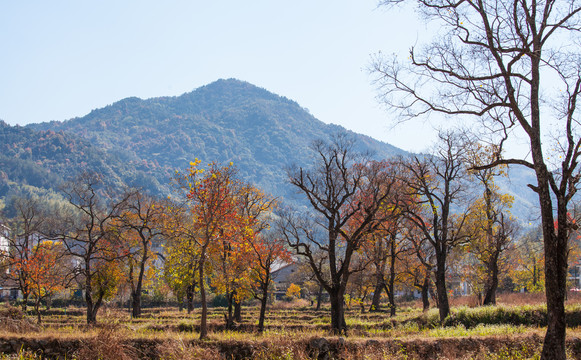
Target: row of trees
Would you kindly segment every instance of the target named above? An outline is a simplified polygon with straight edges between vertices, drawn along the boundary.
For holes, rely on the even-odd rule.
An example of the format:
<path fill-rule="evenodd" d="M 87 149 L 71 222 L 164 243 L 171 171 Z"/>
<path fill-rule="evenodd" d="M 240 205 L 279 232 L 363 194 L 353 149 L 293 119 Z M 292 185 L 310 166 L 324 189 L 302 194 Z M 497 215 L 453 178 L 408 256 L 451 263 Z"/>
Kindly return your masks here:
<path fill-rule="evenodd" d="M 265 314 L 273 267 L 277 263 L 291 261 L 290 255 L 281 239 L 275 236 L 270 229 L 270 218 L 275 205 L 274 199 L 266 195 L 256 188 L 237 179 L 235 170 L 232 165 L 222 166 L 215 163 L 208 164 L 206 169 L 200 167 L 200 161 L 196 159 L 185 173 L 178 172 L 175 178 L 177 187 L 181 192 L 181 200 L 173 203 L 167 214 L 169 222 L 165 224 L 168 239 L 165 275 L 175 292 L 185 292 L 191 312 L 195 289 L 199 291 L 202 306 L 200 330 L 200 339 L 207 336 L 207 309 L 206 282 L 210 277 L 214 292 L 225 295 L 228 301 L 228 311 L 226 317 L 227 328 L 233 325 L 233 307 L 236 307 L 236 317 L 240 316 L 240 305 L 242 300 L 251 297 L 258 299 L 261 304 L 258 331 L 263 332 Z"/>
<path fill-rule="evenodd" d="M 429 306 L 428 294 L 431 282 L 435 284 L 435 297 L 442 322 L 449 314 L 447 278 L 450 274 L 449 256 L 455 256 L 454 265 L 465 279 L 471 279 L 475 292 L 482 294 L 484 304 L 495 304 L 503 255 L 512 243 L 517 224 L 508 211 L 512 203 L 512 197 L 500 193 L 493 179 L 502 173 L 490 169 L 474 170 L 491 150 L 466 140 L 461 134 L 442 133 L 434 155 L 374 162 L 369 155 L 357 153 L 353 142 L 343 135 L 337 136 L 332 143 L 317 142 L 314 147 L 319 159 L 312 168 L 296 167 L 289 172 L 290 181 L 306 196 L 312 210 L 303 216 L 288 212 L 282 214 L 279 228 L 291 248 L 306 261 L 319 284 L 329 293 L 331 302 L 331 327 L 337 333 L 343 333 L 347 330 L 344 318 L 344 297 L 349 286 L 359 292 L 359 300 L 372 293 L 372 309 L 378 309 L 381 293 L 386 290 L 392 314 L 395 313 L 395 284 L 405 278 L 409 284 L 421 290 L 425 306 Z"/>
<path fill-rule="evenodd" d="M 151 255 L 149 247 L 157 234 L 153 229 L 154 217 L 161 214 L 151 212 L 155 207 L 155 200 L 136 191 L 127 191 L 121 197 L 112 198 L 110 189 L 103 188 L 99 175 L 85 172 L 62 189 L 67 202 L 49 202 L 34 195 L 24 193 L 11 199 L 8 204 L 13 213 L 5 215 L 4 223 L 7 227 L 8 248 L 2 255 L 2 280 L 17 285 L 23 297 L 23 307 L 25 311 L 30 296 L 34 297 L 39 323 L 41 319 L 38 307 L 41 301 L 66 288 L 81 288 L 84 292 L 84 298 L 87 308 L 86 318 L 88 323 L 95 323 L 98 310 L 104 301 L 114 296 L 123 280 L 131 285 L 135 303 L 139 303 L 140 289 L 145 277 L 145 264 Z M 140 271 L 134 272 L 136 263 Z"/>
<path fill-rule="evenodd" d="M 274 200 L 253 187 L 238 180 L 233 167 L 209 164 L 207 169 L 201 169 L 197 159 L 186 172 L 176 174 L 175 182 L 183 197 L 174 201 L 157 199 L 136 190 L 128 190 L 119 196 L 112 196 L 113 192 L 103 187 L 98 175 L 85 173 L 62 190 L 68 201 L 66 206 L 51 206 L 34 197 L 20 197 L 13 199 L 11 206 L 16 212 L 6 223 L 9 228 L 9 248 L 2 255 L 2 277 L 16 283 L 23 295 L 25 308 L 29 296 L 34 297 L 39 323 L 41 319 L 38 307 L 41 301 L 59 291 L 69 287 L 83 289 L 87 323 L 96 323 L 97 314 L 103 302 L 113 297 L 122 285 L 128 287 L 131 295 L 132 315 L 138 318 L 141 314 L 141 295 L 145 282 L 155 270 L 154 260 L 159 257 L 165 260 L 162 266 L 165 280 L 177 296 L 187 298 L 190 312 L 193 307 L 193 292 L 200 291 L 202 306 L 201 338 L 207 335 L 206 317 L 207 313 L 206 287 L 209 281 L 215 293 L 226 295 L 229 303 L 227 325 L 232 326 L 232 306 L 249 297 L 260 299 L 262 306 L 259 328 L 262 332 L 273 264 L 292 260 L 282 241 L 270 234 L 267 214 L 273 208 Z M 165 251 L 154 252 L 163 242 Z"/>
<path fill-rule="evenodd" d="M 435 283 L 435 298 L 442 322 L 450 313 L 448 279 L 452 271 L 470 284 L 473 291 L 481 296 L 483 304 L 495 304 L 501 269 L 507 266 L 507 251 L 511 252 L 512 277 L 517 285 L 531 289 L 542 284 L 542 248 L 531 249 L 532 240 L 518 244 L 514 241 L 517 226 L 509 211 L 513 198 L 500 192 L 494 181 L 503 171 L 489 168 L 474 170 L 495 151 L 468 140 L 463 134 L 443 133 L 433 155 L 378 161 L 356 150 L 356 144 L 346 134 L 336 134 L 331 142 L 315 141 L 316 162 L 310 167 L 293 167 L 288 170 L 289 181 L 307 201 L 302 210 L 277 207 L 274 199 L 237 178 L 234 166 L 211 163 L 203 167 L 197 158 L 186 171 L 176 173 L 174 180 L 177 196 L 161 201 L 133 189 L 113 198 L 95 174 L 85 174 L 63 190 L 69 205 L 49 209 L 34 198 L 18 199 L 14 205 L 18 212 L 9 223 L 13 230 L 7 264 L 11 268 L 7 275 L 18 281 L 25 300 L 32 294 L 38 305 L 43 297 L 76 283 L 84 291 L 88 323 L 95 323 L 101 303 L 114 295 L 121 282 L 130 288 L 133 317 L 141 316 L 141 295 L 147 275 L 154 268 L 153 259 L 160 258 L 165 282 L 179 299 L 185 299 L 192 312 L 195 294 L 199 294 L 201 305 L 200 338 L 207 337 L 207 289 L 226 297 L 229 306 L 224 321 L 229 328 L 240 315 L 240 304 L 244 299 L 257 298 L 261 304 L 258 330 L 262 333 L 274 265 L 291 262 L 291 252 L 309 269 L 305 278 L 313 278 L 316 286 L 329 294 L 331 305 L 331 327 L 336 334 L 347 333 L 344 311 L 346 294 L 363 304 L 367 296 L 371 296 L 371 310 L 380 310 L 382 292 L 387 294 L 391 316 L 396 313 L 395 292 L 398 283 L 420 289 L 425 309 L 429 307 L 430 287 Z M 152 249 L 161 242 L 165 248 L 157 255 Z M 40 268 L 45 275 L 35 278 Z"/>
<path fill-rule="evenodd" d="M 581 147 L 577 110 L 577 101 L 581 92 L 581 75 L 579 57 L 579 46 L 581 23 L 581 3 L 577 0 L 490 0 L 468 1 L 438 0 L 416 0 L 414 5 L 424 18 L 435 22 L 439 29 L 428 44 L 411 48 L 406 60 L 378 55 L 372 66 L 381 99 L 404 120 L 437 113 L 446 117 L 459 116 L 473 120 L 482 131 L 477 132 L 481 139 L 495 145 L 490 160 L 477 166 L 478 170 L 510 164 L 528 167 L 535 172 L 537 182 L 528 186 L 538 195 L 541 218 L 545 257 L 546 287 L 548 323 L 541 359 L 566 359 L 565 344 L 566 323 L 564 301 L 566 296 L 567 268 L 570 232 L 577 227 L 568 216 L 570 203 L 577 190 L 580 175 L 578 165 Z M 511 144 L 518 143 L 525 139 L 528 151 L 521 156 L 513 155 L 507 157 L 503 150 Z M 400 0 L 381 0 L 380 5 L 394 7 L 410 3 Z"/>

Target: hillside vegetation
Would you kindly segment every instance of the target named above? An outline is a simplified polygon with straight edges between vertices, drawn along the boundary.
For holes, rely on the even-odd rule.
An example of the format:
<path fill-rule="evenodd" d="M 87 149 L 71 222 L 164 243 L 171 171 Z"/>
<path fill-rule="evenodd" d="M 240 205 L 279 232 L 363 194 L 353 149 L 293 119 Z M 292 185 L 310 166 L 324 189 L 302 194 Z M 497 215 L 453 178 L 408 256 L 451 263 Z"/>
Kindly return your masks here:
<path fill-rule="evenodd" d="M 176 170 L 185 168 L 192 159 L 199 158 L 204 163 L 215 161 L 222 163 L 233 162 L 239 170 L 241 178 L 278 197 L 292 202 L 297 200 L 287 180 L 286 168 L 294 164 L 310 164 L 314 156 L 310 146 L 314 140 L 324 139 L 346 129 L 336 125 L 324 124 L 295 102 L 243 81 L 229 79 L 220 80 L 177 97 L 162 97 L 149 99 L 127 98 L 78 118 L 29 125 L 25 127 L 10 126 L 0 121 L 0 199 L 24 184 L 44 189 L 56 190 L 62 182 L 84 169 L 102 173 L 108 184 L 115 187 L 127 185 L 142 187 L 154 194 L 165 196 L 172 192 L 170 180 Z M 518 197 L 512 213 L 518 214 L 529 212 L 533 193 L 523 185 L 531 179 L 527 171 L 515 170 L 510 182 L 503 187 Z M 402 150 L 366 136 L 347 131 L 356 139 L 361 150 L 370 151 L 379 159 L 408 154 Z"/>

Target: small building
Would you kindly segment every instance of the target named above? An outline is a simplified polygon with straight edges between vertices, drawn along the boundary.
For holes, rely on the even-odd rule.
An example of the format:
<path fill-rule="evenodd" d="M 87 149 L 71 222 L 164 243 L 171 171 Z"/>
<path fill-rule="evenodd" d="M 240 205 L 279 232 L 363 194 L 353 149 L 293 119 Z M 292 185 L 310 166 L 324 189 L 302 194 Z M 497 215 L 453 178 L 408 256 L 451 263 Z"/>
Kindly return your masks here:
<path fill-rule="evenodd" d="M 17 283 L 12 279 L 8 279 L 3 276 L 0 280 L 0 301 L 4 301 L 6 300 L 11 301 L 22 298 L 22 296 Z"/>
<path fill-rule="evenodd" d="M 568 274 L 569 274 L 568 279 L 568 288 L 574 291 L 580 291 L 581 287 L 581 260 L 578 260 L 573 262 L 569 265 Z"/>
<path fill-rule="evenodd" d="M 9 241 L 8 239 L 9 235 L 9 231 L 10 229 L 6 226 L 2 224 L 0 224 L 0 256 L 2 256 L 2 254 L 7 254 L 9 250 Z"/>
<path fill-rule="evenodd" d="M 275 268 L 272 272 L 272 277 L 275 287 L 274 295 L 276 299 L 281 299 L 284 297 L 289 286 L 293 283 L 300 286 L 304 282 L 296 277 L 298 267 L 296 263 L 283 263 L 281 264 L 275 265 Z"/>

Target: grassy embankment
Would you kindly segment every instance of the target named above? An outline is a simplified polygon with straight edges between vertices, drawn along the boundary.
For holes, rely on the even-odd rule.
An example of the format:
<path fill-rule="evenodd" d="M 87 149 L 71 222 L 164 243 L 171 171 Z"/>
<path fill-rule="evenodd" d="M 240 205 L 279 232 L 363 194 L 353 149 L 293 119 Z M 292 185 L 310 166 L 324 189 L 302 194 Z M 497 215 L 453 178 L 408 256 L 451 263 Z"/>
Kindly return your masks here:
<path fill-rule="evenodd" d="M 44 324 L 37 326 L 32 315 L 13 314 L 0 319 L 0 343 L 7 354 L 1 355 L 2 359 L 36 359 L 59 355 L 72 359 L 212 359 L 216 358 L 289 359 L 316 358 L 318 352 L 326 352 L 333 359 L 536 359 L 541 347 L 546 324 L 546 308 L 536 297 L 510 296 L 501 298 L 497 307 L 468 307 L 464 299 L 456 300 L 452 309 L 452 316 L 440 326 L 436 308 L 424 314 L 416 303 L 401 304 L 396 317 L 391 318 L 385 313 L 362 313 L 354 307 L 347 311 L 348 336 L 344 338 L 329 335 L 329 312 L 327 308 L 317 312 L 303 303 L 277 303 L 268 311 L 265 334 L 256 335 L 257 307 L 243 307 L 243 323 L 234 330 L 224 330 L 223 308 L 213 308 L 209 320 L 209 340 L 199 341 L 197 332 L 199 313 L 188 314 L 172 308 L 159 308 L 145 309 L 143 318 L 131 319 L 127 311 L 114 308 L 106 308 L 99 316 L 100 326 L 86 327 L 83 308 L 54 309 L 44 315 Z M 571 358 L 581 358 L 581 315 L 581 299 L 569 299 L 567 307 L 567 316 L 569 324 L 567 347 Z M 314 347 L 313 340 L 324 337 L 329 342 L 322 348 Z"/>

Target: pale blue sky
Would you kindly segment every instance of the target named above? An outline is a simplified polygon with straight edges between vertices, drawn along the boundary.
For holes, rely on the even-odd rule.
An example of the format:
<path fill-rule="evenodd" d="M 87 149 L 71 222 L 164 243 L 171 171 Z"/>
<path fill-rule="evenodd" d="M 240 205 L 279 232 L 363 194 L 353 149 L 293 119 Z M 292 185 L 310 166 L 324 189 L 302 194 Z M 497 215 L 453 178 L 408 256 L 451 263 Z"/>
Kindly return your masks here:
<path fill-rule="evenodd" d="M 246 81 L 296 101 L 324 123 L 336 123 L 407 150 L 418 151 L 428 148 L 431 141 L 431 126 L 420 122 L 391 128 L 390 116 L 379 107 L 367 69 L 371 55 L 379 51 L 407 56 L 408 48 L 425 35 L 426 27 L 414 13 L 376 8 L 377 0 L 320 0 L 182 1 L 176 0 L 24 1 L 0 0 L 0 118 L 13 125 L 73 118 L 130 96 L 144 98 L 179 95 L 221 78 L 235 78 Z"/>

